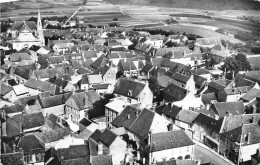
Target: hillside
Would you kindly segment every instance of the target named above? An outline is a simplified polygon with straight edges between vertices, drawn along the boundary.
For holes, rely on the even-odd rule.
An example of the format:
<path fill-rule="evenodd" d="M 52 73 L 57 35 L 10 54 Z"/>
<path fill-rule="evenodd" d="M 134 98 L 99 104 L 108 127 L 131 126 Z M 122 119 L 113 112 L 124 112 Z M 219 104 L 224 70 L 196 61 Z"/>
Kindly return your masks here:
<path fill-rule="evenodd" d="M 200 9 L 213 10 L 260 10 L 260 3 L 259 1 L 251 0 L 102 0 L 105 2 L 109 2 L 115 4 L 123 4 L 140 5 L 144 5 L 162 7 L 186 8 Z"/>

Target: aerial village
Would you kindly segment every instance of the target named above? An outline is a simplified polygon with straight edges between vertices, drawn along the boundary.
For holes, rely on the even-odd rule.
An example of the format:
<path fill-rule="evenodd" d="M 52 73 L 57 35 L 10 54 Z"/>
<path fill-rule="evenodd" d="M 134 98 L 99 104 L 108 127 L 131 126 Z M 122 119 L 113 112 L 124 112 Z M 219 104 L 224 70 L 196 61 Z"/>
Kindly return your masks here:
<path fill-rule="evenodd" d="M 7 41 L 12 49 L 1 46 L 1 98 L 0 103 L 1 165 L 131 165 L 135 164 L 174 165 L 216 165 L 223 160 L 227 164 L 242 164 L 246 162 L 252 165 L 260 164 L 260 76 L 259 65 L 260 55 L 251 56 L 243 55 L 237 51 L 229 50 L 228 44 L 224 46 L 220 38 L 199 38 L 189 40 L 186 34 L 168 35 L 153 35 L 145 31 L 135 31 L 131 29 L 116 27 L 88 27 L 70 28 L 66 30 L 44 30 L 39 11 L 37 23 L 30 21 L 16 21 L 6 33 L 0 35 L 10 37 Z M 246 70 L 233 72 L 228 68 L 220 69 L 227 57 L 236 56 L 240 58 L 246 58 L 251 68 Z M 60 34 L 58 39 L 46 39 L 47 36 L 56 33 Z M 202 64 L 209 63 L 214 60 L 214 64 L 209 67 Z M 193 50 L 188 46 L 191 42 L 194 46 Z M 177 46 L 169 45 L 177 42 Z M 207 154 L 215 155 L 215 159 Z M 205 158 L 210 159 L 206 163 Z"/>

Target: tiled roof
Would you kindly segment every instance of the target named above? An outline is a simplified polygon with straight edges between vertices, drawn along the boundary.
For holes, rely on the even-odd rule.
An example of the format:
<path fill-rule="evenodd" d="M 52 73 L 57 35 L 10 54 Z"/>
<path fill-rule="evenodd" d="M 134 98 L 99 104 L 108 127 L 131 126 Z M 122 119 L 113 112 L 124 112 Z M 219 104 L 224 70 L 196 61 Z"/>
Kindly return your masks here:
<path fill-rule="evenodd" d="M 21 138 L 18 143 L 17 147 L 20 148 L 22 148 L 24 152 L 29 152 L 34 153 L 35 151 L 33 150 L 42 149 L 44 150 L 45 148 L 43 144 L 38 139 L 34 134 L 28 134 L 26 135 L 21 137 Z"/>
<path fill-rule="evenodd" d="M 129 131 L 133 133 L 142 139 L 145 139 L 148 135 L 150 131 L 151 126 L 154 119 L 155 113 L 147 109 L 143 109 L 139 116 L 137 118 L 131 126 L 126 128 L 126 129 L 131 130 Z"/>
<path fill-rule="evenodd" d="M 25 53 L 14 53 L 10 55 L 10 61 L 13 62 L 19 62 L 25 60 L 31 60 L 31 56 L 29 54 Z"/>
<path fill-rule="evenodd" d="M 57 154 L 59 159 L 68 160 L 78 159 L 83 158 L 88 158 L 89 156 L 89 151 L 87 145 L 83 144 L 81 145 L 72 145 L 68 148 L 62 148 L 57 150 Z M 68 165 L 70 165 L 69 163 Z M 84 165 L 86 165 L 85 163 Z"/>
<path fill-rule="evenodd" d="M 172 75 L 172 79 L 173 78 L 178 81 L 183 83 L 187 83 L 189 81 L 190 77 L 185 75 L 183 75 L 179 73 L 175 73 Z"/>
<path fill-rule="evenodd" d="M 93 132 L 93 134 L 89 137 L 92 139 L 96 142 L 97 142 L 99 138 L 102 134 L 102 132 L 101 131 L 97 129 L 97 130 Z"/>
<path fill-rule="evenodd" d="M 112 159 L 112 155 L 99 155 L 97 156 L 93 156 L 92 159 L 92 165 L 113 165 Z"/>
<path fill-rule="evenodd" d="M 24 25 L 25 24 L 27 24 L 25 25 L 31 29 L 29 30 L 37 30 L 37 27 L 34 21 L 15 21 L 13 24 L 11 29 L 14 30 L 18 30 L 19 32 Z"/>
<path fill-rule="evenodd" d="M 260 133 L 260 128 L 259 124 L 255 123 L 251 124 L 244 124 L 232 130 L 222 133 L 222 135 L 228 138 L 232 141 L 240 143 L 240 142 L 244 145 L 256 144 L 260 142 L 260 136 L 259 131 Z M 249 132 L 252 135 L 248 136 Z M 242 139 L 241 137 L 242 135 Z M 251 139 L 248 139 L 249 138 Z"/>
<path fill-rule="evenodd" d="M 199 89 L 202 85 L 206 85 L 205 84 L 207 80 L 207 79 L 201 76 L 197 75 L 193 75 L 193 79 L 195 83 L 195 84 Z"/>
<path fill-rule="evenodd" d="M 108 147 L 110 147 L 110 145 L 114 142 L 117 137 L 117 135 L 115 133 L 108 129 L 106 129 L 101 135 L 98 139 L 98 141 L 102 142 L 102 143 Z"/>
<path fill-rule="evenodd" d="M 20 124 L 21 122 L 24 130 L 27 129 L 33 128 L 41 126 L 45 125 L 44 124 L 44 117 L 42 113 L 41 112 L 37 112 L 39 113 L 35 113 L 26 115 L 17 115 L 13 116 L 13 118 L 16 122 Z"/>
<path fill-rule="evenodd" d="M 137 69 L 133 62 L 131 58 L 124 58 L 126 59 L 121 59 L 118 64 L 118 69 L 121 71 L 127 71 L 136 70 Z"/>
<path fill-rule="evenodd" d="M 0 89 L 1 96 L 3 96 L 7 94 L 8 93 L 13 90 L 13 88 L 2 83 L 0 83 L 1 91 Z"/>
<path fill-rule="evenodd" d="M 208 116 L 204 114 L 200 113 L 194 121 L 195 124 L 201 125 L 205 127 L 207 127 L 212 130 L 216 132 L 217 133 L 219 133 L 221 131 L 221 127 L 223 123 L 223 118 L 222 118 L 218 120 L 215 119 Z"/>
<path fill-rule="evenodd" d="M 50 130 L 46 130 L 42 132 L 36 132 L 35 135 L 40 141 L 46 144 L 47 143 L 49 143 L 57 141 L 64 138 L 66 136 L 70 134 L 70 130 L 66 128 L 60 128 L 62 129 Z"/>
<path fill-rule="evenodd" d="M 244 109 L 244 105 L 242 101 L 237 101 L 235 102 L 215 102 L 215 103 L 211 105 L 211 108 L 221 117 L 227 116 L 230 115 L 236 115 L 245 113 Z"/>
<path fill-rule="evenodd" d="M 25 164 L 23 158 L 24 154 L 23 156 L 23 153 L 19 152 L 15 153 L 3 154 L 0 155 L 1 163 L 4 165 L 23 165 Z"/>
<path fill-rule="evenodd" d="M 94 68 L 95 69 L 100 68 L 98 67 L 103 67 L 107 64 L 108 60 L 104 55 L 101 55 L 98 59 L 93 62 L 90 66 Z"/>
<path fill-rule="evenodd" d="M 207 94 L 202 94 L 202 97 L 201 95 L 202 99 L 201 97 L 202 101 L 204 105 L 211 104 L 211 101 L 216 100 L 217 102 L 217 98 L 215 93 L 205 93 Z"/>
<path fill-rule="evenodd" d="M 175 118 L 177 120 L 190 124 L 192 124 L 196 118 L 196 117 L 200 114 L 194 111 L 188 110 L 182 110 L 180 111 L 179 112 Z"/>
<path fill-rule="evenodd" d="M 164 114 L 165 114 L 170 117 L 175 118 L 179 112 L 180 112 L 182 108 L 175 105 L 167 104 L 169 105 L 166 105 L 162 112 Z"/>
<path fill-rule="evenodd" d="M 100 67 L 93 72 L 93 74 L 101 74 L 103 78 L 103 76 L 107 73 L 107 71 L 111 68 L 106 65 L 102 67 Z"/>
<path fill-rule="evenodd" d="M 245 74 L 245 78 L 249 79 L 250 80 L 258 83 L 259 85 L 260 83 L 260 71 L 249 71 L 251 72 L 246 72 Z"/>
<path fill-rule="evenodd" d="M 151 151 L 149 152 L 156 152 L 170 149 L 177 148 L 194 145 L 193 141 L 189 138 L 187 134 L 182 130 L 178 130 L 174 131 L 164 132 L 161 133 L 151 134 Z"/>
<path fill-rule="evenodd" d="M 18 113 L 23 111 L 24 110 L 24 106 L 23 105 L 15 104 L 16 105 L 8 106 L 6 105 L 0 109 L 3 110 L 4 110 L 6 114 L 13 113 Z"/>
<path fill-rule="evenodd" d="M 130 106 L 127 106 L 112 122 L 111 124 L 117 127 L 127 127 L 131 125 L 133 123 L 137 116 L 137 111 L 140 111 L 135 108 Z"/>
<path fill-rule="evenodd" d="M 36 90 L 41 86 L 43 82 L 41 80 L 33 79 L 35 78 L 30 78 L 24 85 L 24 86 L 29 88 L 36 89 Z"/>
<path fill-rule="evenodd" d="M 145 84 L 138 82 L 123 78 L 120 79 L 119 78 L 115 86 L 114 91 L 115 94 L 119 94 L 125 96 L 133 98 L 137 98 L 141 91 L 144 89 L 145 85 Z"/>
<path fill-rule="evenodd" d="M 167 86 L 165 90 L 163 91 L 164 93 L 164 99 L 167 101 L 171 101 L 169 102 L 175 101 L 179 101 L 183 100 L 186 96 L 188 92 L 187 90 L 177 85 L 171 83 L 171 84 Z"/>
<path fill-rule="evenodd" d="M 39 103 L 40 103 L 42 109 L 56 106 L 60 105 L 65 104 L 65 103 L 71 95 L 71 93 L 69 92 L 67 93 L 61 94 L 52 96 L 39 99 Z"/>
<path fill-rule="evenodd" d="M 256 98 L 256 97 L 260 96 L 260 90 L 256 88 L 253 88 L 247 92 L 247 93 L 240 98 L 243 100 L 249 102 Z"/>
<path fill-rule="evenodd" d="M 210 74 L 210 73 L 207 69 L 203 68 L 197 68 L 192 70 L 191 69 L 191 73 L 195 74 L 196 75 Z"/>
<path fill-rule="evenodd" d="M 17 67 L 14 72 L 14 74 L 15 74 L 27 80 L 31 78 L 30 77 L 31 71 L 27 69 L 23 69 L 19 67 Z"/>
<path fill-rule="evenodd" d="M 87 91 L 89 92 L 84 92 L 76 93 L 71 96 L 77 105 L 79 109 L 80 110 L 90 107 L 92 107 L 94 103 L 100 99 L 100 95 L 98 94 L 94 91 Z"/>
<path fill-rule="evenodd" d="M 241 77 L 235 85 L 235 87 L 239 87 L 248 86 L 253 87 L 255 84 L 256 83 L 252 81 L 245 78 Z"/>

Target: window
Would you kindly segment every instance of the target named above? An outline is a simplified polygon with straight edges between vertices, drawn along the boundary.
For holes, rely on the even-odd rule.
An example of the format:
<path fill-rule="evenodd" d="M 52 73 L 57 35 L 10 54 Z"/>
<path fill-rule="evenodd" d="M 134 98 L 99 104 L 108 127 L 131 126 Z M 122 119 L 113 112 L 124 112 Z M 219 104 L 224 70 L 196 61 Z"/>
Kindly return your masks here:
<path fill-rule="evenodd" d="M 183 160 L 183 158 L 184 157 L 180 156 L 176 159 Z"/>
<path fill-rule="evenodd" d="M 185 158 L 186 159 L 190 159 L 190 155 L 186 155 Z"/>

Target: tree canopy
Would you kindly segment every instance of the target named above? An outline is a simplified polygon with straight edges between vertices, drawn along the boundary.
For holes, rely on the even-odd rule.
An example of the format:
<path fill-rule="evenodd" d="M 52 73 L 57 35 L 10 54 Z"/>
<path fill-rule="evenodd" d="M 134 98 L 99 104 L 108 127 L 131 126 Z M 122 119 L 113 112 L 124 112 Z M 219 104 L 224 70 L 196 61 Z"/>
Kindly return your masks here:
<path fill-rule="evenodd" d="M 238 55 L 233 56 L 226 58 L 226 61 L 225 59 L 224 64 L 221 69 L 224 71 L 226 69 L 227 72 L 233 72 L 238 73 L 240 71 L 247 71 L 251 70 L 251 66 L 247 59 L 245 54 L 241 53 L 238 53 Z"/>

